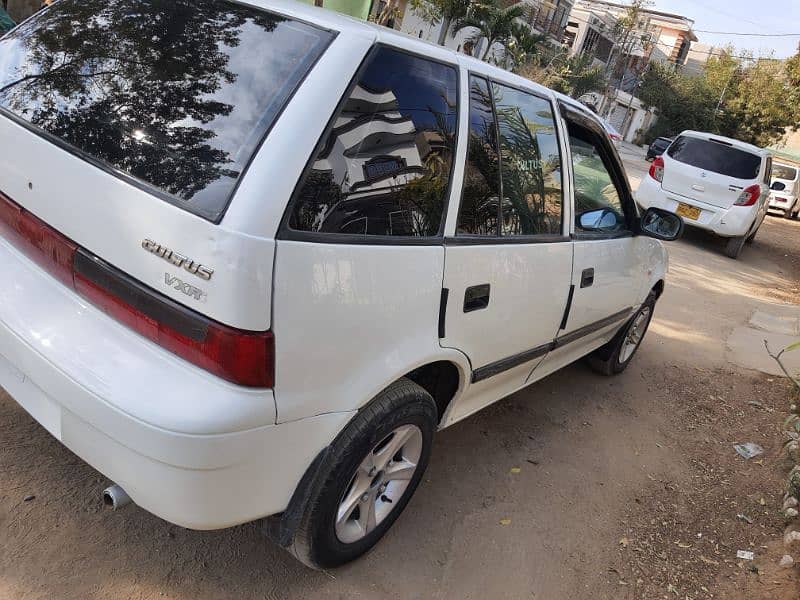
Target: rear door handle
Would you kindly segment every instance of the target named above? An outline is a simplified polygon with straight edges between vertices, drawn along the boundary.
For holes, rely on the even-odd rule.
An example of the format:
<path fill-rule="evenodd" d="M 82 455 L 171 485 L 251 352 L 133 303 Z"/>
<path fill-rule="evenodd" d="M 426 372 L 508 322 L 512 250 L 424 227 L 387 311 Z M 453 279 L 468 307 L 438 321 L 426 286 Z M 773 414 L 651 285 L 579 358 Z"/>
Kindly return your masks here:
<path fill-rule="evenodd" d="M 580 288 L 584 288 L 592 286 L 594 281 L 594 268 L 589 268 L 582 271 Z"/>
<path fill-rule="evenodd" d="M 487 308 L 490 300 L 490 284 L 482 284 L 474 286 L 468 287 L 465 292 L 463 311 L 466 313 Z"/>

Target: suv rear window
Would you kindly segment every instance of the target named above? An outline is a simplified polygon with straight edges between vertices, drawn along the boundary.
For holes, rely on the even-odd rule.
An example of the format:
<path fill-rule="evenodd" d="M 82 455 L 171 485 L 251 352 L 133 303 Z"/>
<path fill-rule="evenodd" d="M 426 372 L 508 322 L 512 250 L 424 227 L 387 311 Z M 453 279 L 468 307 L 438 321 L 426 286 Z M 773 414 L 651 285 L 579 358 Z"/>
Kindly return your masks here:
<path fill-rule="evenodd" d="M 151 192 L 208 220 L 219 221 L 246 165 L 290 96 L 334 36 L 329 32 L 262 10 L 220 0 L 143 1 L 139 0 L 62 0 L 36 15 L 0 41 L 0 109 L 92 162 L 143 183 Z"/>
<path fill-rule="evenodd" d="M 740 179 L 750 180 L 758 178 L 762 157 L 758 155 L 733 147 L 721 142 L 710 141 L 693 137 L 679 136 L 667 151 L 668 156 L 680 162 L 705 170 Z"/>
<path fill-rule="evenodd" d="M 796 168 L 785 165 L 774 164 L 772 170 L 772 177 L 775 179 L 780 179 L 784 180 L 793 181 L 797 178 L 797 170 Z"/>

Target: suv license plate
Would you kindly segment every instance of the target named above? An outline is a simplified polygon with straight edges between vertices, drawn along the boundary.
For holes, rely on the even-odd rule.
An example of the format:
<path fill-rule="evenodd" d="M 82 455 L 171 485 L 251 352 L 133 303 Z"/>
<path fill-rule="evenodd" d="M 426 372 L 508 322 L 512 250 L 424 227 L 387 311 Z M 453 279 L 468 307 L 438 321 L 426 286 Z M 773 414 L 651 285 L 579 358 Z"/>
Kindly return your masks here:
<path fill-rule="evenodd" d="M 701 209 L 684 203 L 678 203 L 676 213 L 681 216 L 693 220 L 697 220 L 701 213 Z"/>

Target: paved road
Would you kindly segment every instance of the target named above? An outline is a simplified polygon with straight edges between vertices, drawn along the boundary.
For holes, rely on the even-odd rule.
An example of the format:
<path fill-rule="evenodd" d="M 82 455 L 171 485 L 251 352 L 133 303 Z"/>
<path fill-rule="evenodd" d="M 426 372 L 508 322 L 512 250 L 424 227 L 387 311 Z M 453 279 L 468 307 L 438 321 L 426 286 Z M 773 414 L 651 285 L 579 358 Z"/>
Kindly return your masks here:
<path fill-rule="evenodd" d="M 671 427 L 664 394 L 657 384 L 667 371 L 690 382 L 696 368 L 726 367 L 732 372 L 746 372 L 727 361 L 739 359 L 734 342 L 738 328 L 753 328 L 754 311 L 778 314 L 769 292 L 797 285 L 780 263 L 780 240 L 747 248 L 740 262 L 722 257 L 715 239 L 693 234 L 672 246 L 669 282 L 652 327 L 634 364 L 620 377 L 609 379 L 594 375 L 578 363 L 446 430 L 437 437 L 431 466 L 417 496 L 380 546 L 360 561 L 331 573 L 310 572 L 264 540 L 255 524 L 220 532 L 193 532 L 173 527 L 135 507 L 117 514 L 103 511 L 99 494 L 107 482 L 57 443 L 0 391 L 0 598 L 9 598 L 361 598 L 587 598 L 616 598 L 619 588 L 608 588 L 608 554 L 618 549 L 624 510 L 654 478 L 680 475 L 686 464 L 669 450 L 665 428 Z M 646 163 L 624 147 L 626 166 L 633 181 L 646 174 Z M 765 227 L 772 232 L 778 222 L 770 220 Z"/>

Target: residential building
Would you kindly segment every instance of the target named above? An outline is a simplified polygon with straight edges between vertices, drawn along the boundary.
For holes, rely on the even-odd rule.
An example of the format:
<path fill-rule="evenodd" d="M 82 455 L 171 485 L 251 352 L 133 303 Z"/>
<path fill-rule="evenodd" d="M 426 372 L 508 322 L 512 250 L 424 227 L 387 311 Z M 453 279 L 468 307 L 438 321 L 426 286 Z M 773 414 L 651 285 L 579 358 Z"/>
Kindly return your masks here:
<path fill-rule="evenodd" d="M 521 4 L 525 9 L 525 15 L 524 22 L 536 33 L 547 35 L 551 43 L 559 46 L 563 41 L 566 25 L 575 0 L 500 0 L 500 6 L 507 7 Z M 408 3 L 399 24 L 394 27 L 412 35 L 433 42 L 438 40 L 441 29 L 441 24 L 432 24 L 425 21 L 416 14 Z M 445 46 L 460 52 L 465 50 L 465 46 L 474 32 L 466 29 L 459 32 L 449 34 L 445 41 Z M 502 56 L 502 47 L 498 44 L 490 50 L 489 56 L 494 55 L 496 59 Z M 482 46 L 482 41 L 471 50 L 474 55 L 481 56 L 485 50 Z"/>
<path fill-rule="evenodd" d="M 347 15 L 366 20 L 370 14 L 372 6 L 372 0 L 298 0 L 304 3 L 324 7 Z"/>
<path fill-rule="evenodd" d="M 724 49 L 712 46 L 712 45 L 693 42 L 690 48 L 682 69 L 686 73 L 690 75 L 701 74 L 706 64 L 711 57 L 721 57 L 724 53 Z"/>
<path fill-rule="evenodd" d="M 602 0 L 577 0 L 568 18 L 565 41 L 569 44 L 572 54 L 587 53 L 606 65 L 623 53 L 630 62 L 645 64 L 651 61 L 668 62 L 678 65 L 685 64 L 692 43 L 697 41 L 693 29 L 693 20 L 683 16 L 649 9 L 641 9 L 637 25 L 627 35 L 620 23 L 621 19 L 627 16 L 629 5 Z"/>
<path fill-rule="evenodd" d="M 575 0 L 524 0 L 520 2 L 513 0 L 502 0 L 500 5 L 509 6 L 520 4 L 526 8 L 526 21 L 535 32 L 547 35 L 555 43 L 560 45 L 563 41 L 564 35 L 569 16 L 573 8 Z"/>
<path fill-rule="evenodd" d="M 611 85 L 605 94 L 596 94 L 592 100 L 593 107 L 617 129 L 626 141 L 633 141 L 653 123 L 654 115 L 634 96 L 642 74 L 651 62 L 671 63 L 677 66 L 685 65 L 693 42 L 697 41 L 693 29 L 693 20 L 680 15 L 644 8 L 640 10 L 638 21 L 633 28 L 622 27 L 621 20 L 628 16 L 630 5 L 604 0 L 577 0 L 568 18 L 565 39 L 573 55 L 582 54 L 594 58 L 594 64 L 606 70 Z"/>

